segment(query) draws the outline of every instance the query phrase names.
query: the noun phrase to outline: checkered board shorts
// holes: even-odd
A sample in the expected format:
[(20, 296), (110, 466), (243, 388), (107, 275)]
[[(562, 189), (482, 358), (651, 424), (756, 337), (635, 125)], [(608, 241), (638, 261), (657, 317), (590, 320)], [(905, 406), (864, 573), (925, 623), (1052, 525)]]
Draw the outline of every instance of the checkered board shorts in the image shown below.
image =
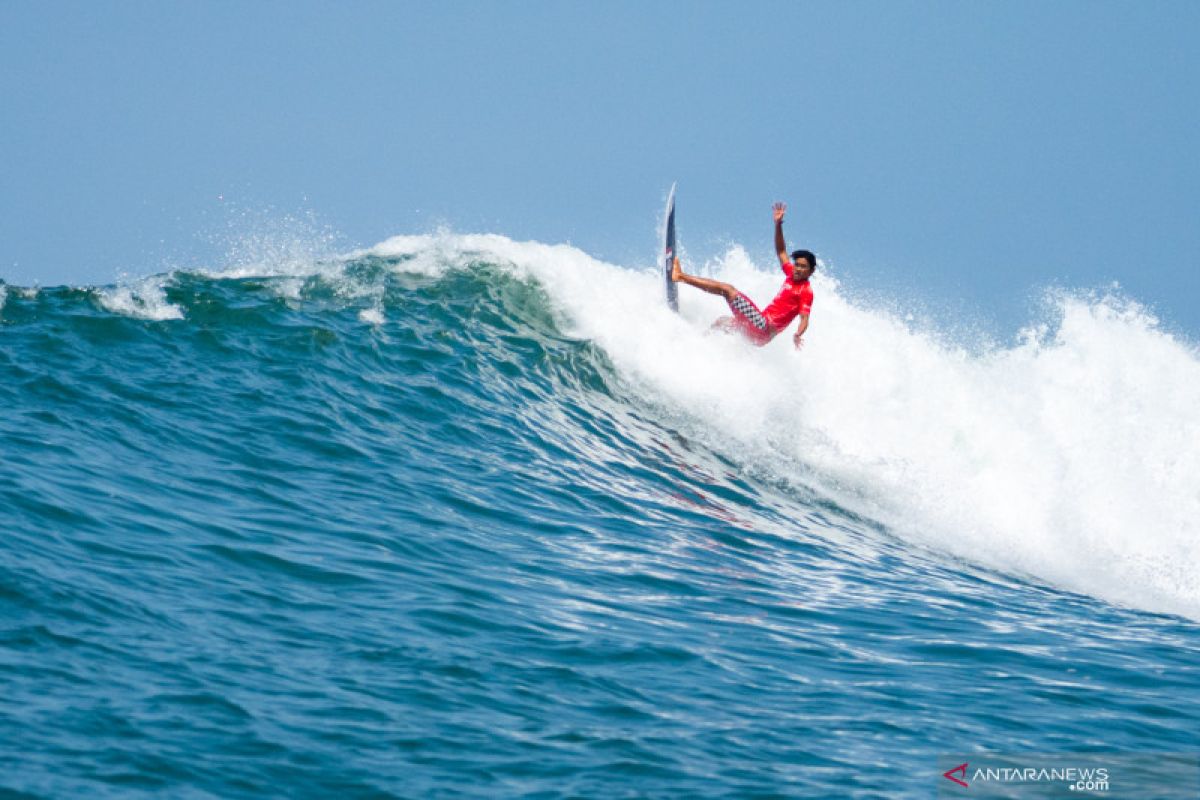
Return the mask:
[(748, 324), (764, 335), (770, 333), (769, 325), (757, 307), (744, 295), (740, 293), (728, 302), (730, 307), (734, 312), (736, 317)]

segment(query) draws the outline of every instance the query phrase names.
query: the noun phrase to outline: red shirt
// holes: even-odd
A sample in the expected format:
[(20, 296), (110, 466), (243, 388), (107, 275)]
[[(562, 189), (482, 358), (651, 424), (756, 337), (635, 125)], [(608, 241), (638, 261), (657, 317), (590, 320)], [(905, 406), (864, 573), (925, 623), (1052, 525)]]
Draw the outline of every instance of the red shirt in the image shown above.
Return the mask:
[(763, 316), (776, 332), (781, 331), (795, 319), (797, 315), (806, 315), (810, 313), (813, 300), (813, 292), (808, 279), (798, 284), (792, 281), (795, 266), (790, 262), (781, 266), (787, 276), (787, 280), (777, 295), (763, 312)]

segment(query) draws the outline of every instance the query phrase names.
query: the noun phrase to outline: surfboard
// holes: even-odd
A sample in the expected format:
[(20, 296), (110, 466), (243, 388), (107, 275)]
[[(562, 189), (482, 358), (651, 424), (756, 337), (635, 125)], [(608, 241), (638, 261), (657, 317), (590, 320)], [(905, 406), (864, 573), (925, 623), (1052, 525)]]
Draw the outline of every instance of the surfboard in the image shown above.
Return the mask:
[(666, 298), (667, 303), (671, 310), (678, 312), (678, 295), (677, 284), (671, 280), (671, 275), (676, 246), (675, 221), (675, 192), (676, 184), (672, 184), (666, 208), (666, 220), (664, 236), (664, 271)]

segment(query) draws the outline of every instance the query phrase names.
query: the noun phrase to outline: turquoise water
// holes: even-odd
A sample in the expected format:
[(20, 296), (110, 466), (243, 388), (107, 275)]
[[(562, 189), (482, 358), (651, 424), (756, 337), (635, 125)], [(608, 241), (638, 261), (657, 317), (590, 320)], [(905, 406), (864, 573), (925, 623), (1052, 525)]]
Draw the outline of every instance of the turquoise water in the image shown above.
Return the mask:
[[(714, 308), (684, 293), (684, 319), (658, 315), (654, 272), (595, 263), (576, 251), (490, 239), (411, 238), (333, 261), (172, 273), (118, 287), (3, 289), (0, 323), (0, 787), (20, 797), (924, 797), (943, 789), (938, 754), (996, 752), (1195, 752), (1200, 720), (1200, 638), (1192, 433), (1195, 353), (1132, 311), (1097, 302), (1066, 303), (1053, 331), (1009, 349), (964, 352), (843, 299), (834, 283), (819, 284), (809, 347), (800, 356), (777, 344), (763, 351), (701, 333)], [(1065, 439), (1040, 463), (1031, 443), (1011, 454), (1014, 438), (998, 410), (965, 422), (970, 391), (989, 392), (1018, 358), (1030, 380), (1085, 370), (1069, 387), (1029, 388), (1052, 423), (1058, 397), (1100, 393), (1154, 358), (1175, 389), (1130, 398), (1143, 445), (1132, 449), (1117, 421), (1105, 433), (1130, 469), (1152, 483), (1109, 498), (1102, 523), (1091, 516), (1092, 466), (1083, 432)], [(1112, 327), (1143, 337), (1138, 363), (1099, 364), (1079, 357)], [(1007, 458), (1027, 461), (1020, 475), (1057, 475), (1044, 496), (1012, 488)], [(890, 373), (868, 343), (881, 325), (902, 338)], [(715, 267), (768, 289), (778, 279), (733, 259)], [(902, 427), (889, 428), (897, 413), (889, 395), (913, 409)], [(970, 514), (931, 500), (970, 496)], [(933, 384), (945, 405), (923, 418)], [(880, 421), (850, 411), (871, 402)], [(1068, 409), (1088, 424), (1087, 400)], [(944, 474), (929, 466), (962, 453)], [(863, 398), (868, 377), (885, 393)]]

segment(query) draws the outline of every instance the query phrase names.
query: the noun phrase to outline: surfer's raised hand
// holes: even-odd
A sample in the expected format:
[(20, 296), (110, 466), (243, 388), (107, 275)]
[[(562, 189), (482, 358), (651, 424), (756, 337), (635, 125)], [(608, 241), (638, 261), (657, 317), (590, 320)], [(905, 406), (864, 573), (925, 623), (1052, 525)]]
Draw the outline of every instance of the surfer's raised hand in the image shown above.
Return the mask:
[(775, 223), (782, 223), (787, 208), (786, 203), (780, 202), (776, 202), (773, 206), (773, 215)]

